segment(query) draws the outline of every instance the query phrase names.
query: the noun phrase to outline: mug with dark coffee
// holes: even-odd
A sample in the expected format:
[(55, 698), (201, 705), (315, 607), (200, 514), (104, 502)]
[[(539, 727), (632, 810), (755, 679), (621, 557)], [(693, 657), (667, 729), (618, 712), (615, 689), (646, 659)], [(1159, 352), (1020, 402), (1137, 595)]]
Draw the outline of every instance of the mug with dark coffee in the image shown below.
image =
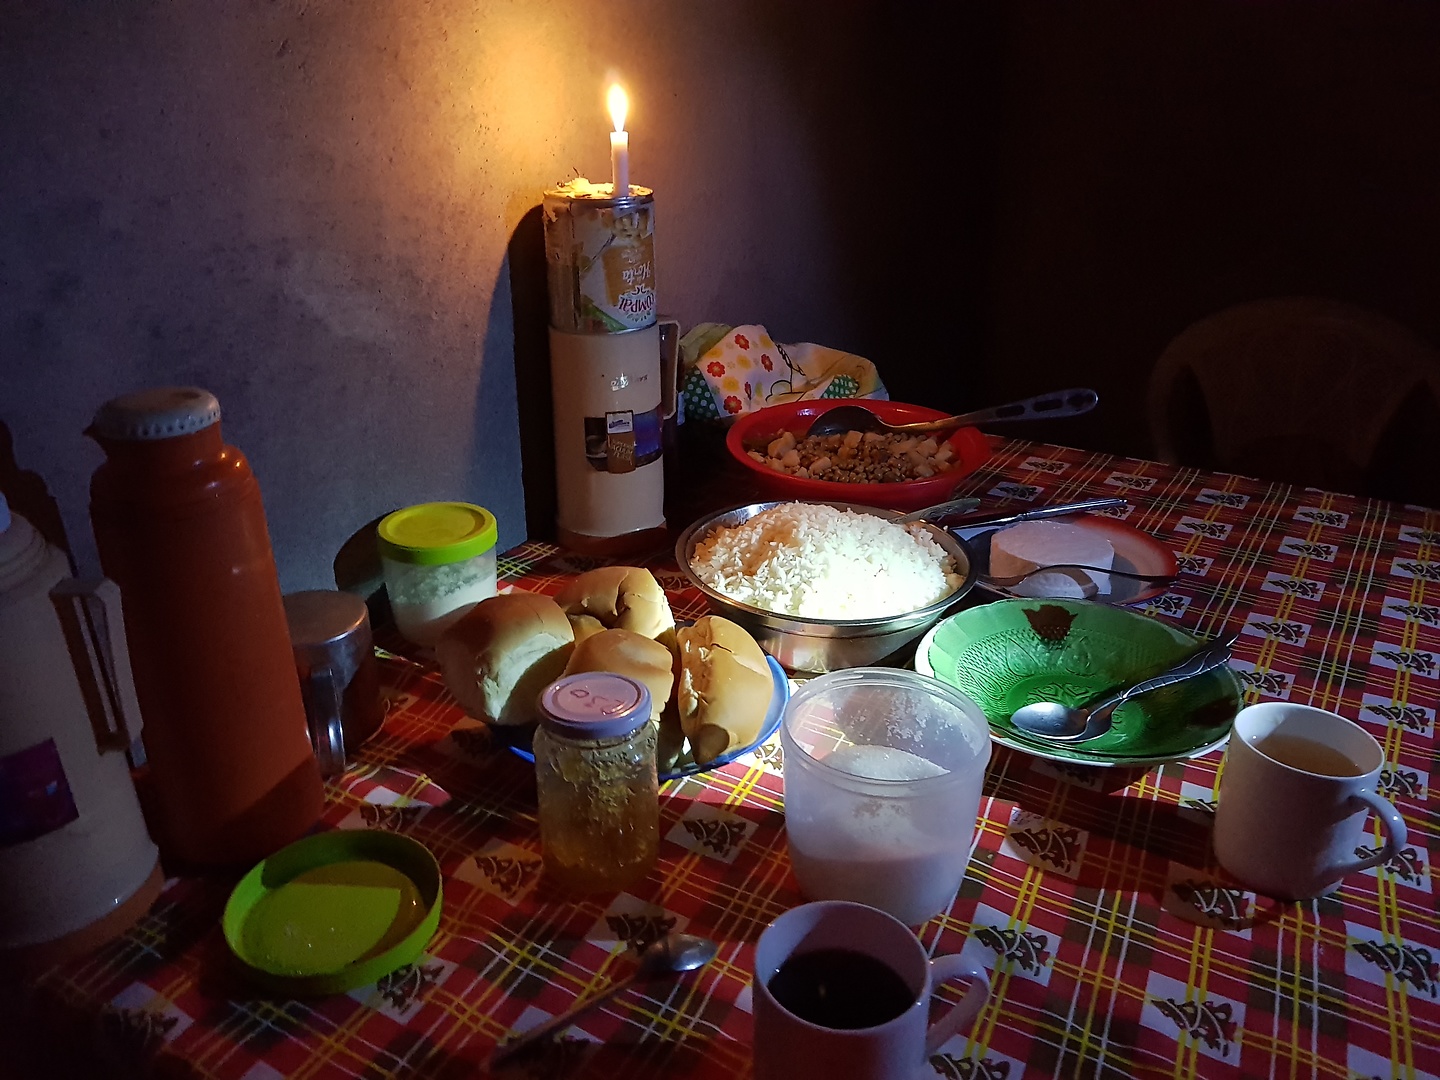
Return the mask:
[[(755, 1080), (790, 1080), (807, 1075), (837, 1080), (914, 1080), (933, 1051), (973, 1022), (990, 994), (985, 971), (956, 953), (930, 959), (912, 931), (894, 917), (878, 909), (850, 901), (820, 901), (801, 905), (782, 914), (765, 929), (757, 943), (753, 979)], [(966, 978), (970, 985), (960, 1002), (929, 1023), (931, 996), (939, 985), (955, 978)]]
[[(1293, 899), (1315, 898), (1336, 890), (1346, 875), (1378, 865), (1394, 857), (1407, 841), (1407, 828), (1396, 807), (1377, 793), (1378, 778), (1386, 757), (1379, 743), (1359, 725), (1339, 715), (1318, 708), (1284, 702), (1267, 702), (1248, 706), (1237, 714), (1223, 764), (1214, 829), (1214, 851), (1221, 866), (1250, 889), (1272, 896)], [(1364, 859), (1355, 854), (1365, 835), (1365, 822), (1373, 811), (1386, 838), (1380, 851)]]

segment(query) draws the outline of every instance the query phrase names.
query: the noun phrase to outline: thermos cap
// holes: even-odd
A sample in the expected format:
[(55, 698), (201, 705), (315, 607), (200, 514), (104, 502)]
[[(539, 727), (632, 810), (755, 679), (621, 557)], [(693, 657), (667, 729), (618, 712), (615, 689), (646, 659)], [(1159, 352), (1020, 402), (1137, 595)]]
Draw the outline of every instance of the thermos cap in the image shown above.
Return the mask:
[(97, 437), (125, 441), (142, 441), (159, 440), (192, 433), (212, 426), (220, 420), (220, 404), (212, 393), (196, 387), (162, 387), (146, 389), (117, 397), (103, 404), (96, 415), (89, 433)]
[(378, 544), (381, 555), (396, 562), (432, 566), (460, 562), (484, 553), (495, 546), (498, 534), (497, 523), (493, 515), (482, 507), (462, 502), (436, 502), (416, 505), (395, 511), (383, 518), (377, 528)]

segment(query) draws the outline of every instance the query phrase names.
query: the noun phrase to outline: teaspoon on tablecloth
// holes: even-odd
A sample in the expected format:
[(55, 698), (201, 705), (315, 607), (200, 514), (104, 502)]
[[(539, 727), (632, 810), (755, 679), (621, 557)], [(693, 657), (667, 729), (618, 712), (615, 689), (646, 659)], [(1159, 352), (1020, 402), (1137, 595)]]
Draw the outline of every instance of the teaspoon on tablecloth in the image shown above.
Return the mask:
[(638, 965), (629, 975), (617, 980), (600, 993), (579, 1002), (569, 1009), (497, 1048), (489, 1062), (493, 1066), (505, 1060), (516, 1052), (566, 1028), (576, 1016), (613, 997), (637, 981), (669, 974), (676, 975), (702, 967), (716, 956), (719, 947), (714, 941), (691, 934), (672, 932), (655, 940), (641, 952)]

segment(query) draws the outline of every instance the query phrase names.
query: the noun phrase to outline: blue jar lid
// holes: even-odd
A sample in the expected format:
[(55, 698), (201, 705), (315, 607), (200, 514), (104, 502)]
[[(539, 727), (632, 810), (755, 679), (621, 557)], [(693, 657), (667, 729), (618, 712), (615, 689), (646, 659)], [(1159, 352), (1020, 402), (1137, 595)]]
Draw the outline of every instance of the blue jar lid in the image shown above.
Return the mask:
[(651, 712), (651, 696), (646, 686), (635, 679), (609, 672), (590, 672), (566, 676), (548, 686), (540, 698), (540, 723), (548, 730), (572, 739), (590, 740), (622, 737), (631, 733), (649, 720)]

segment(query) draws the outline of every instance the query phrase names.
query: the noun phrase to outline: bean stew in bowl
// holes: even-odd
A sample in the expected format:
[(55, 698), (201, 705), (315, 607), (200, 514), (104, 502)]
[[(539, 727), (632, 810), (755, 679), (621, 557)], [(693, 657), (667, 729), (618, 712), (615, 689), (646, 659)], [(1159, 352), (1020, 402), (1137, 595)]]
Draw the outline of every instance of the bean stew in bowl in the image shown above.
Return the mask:
[[(916, 510), (945, 501), (961, 480), (991, 456), (989, 441), (976, 427), (962, 427), (948, 435), (889, 435), (852, 433), (806, 439), (805, 433), (815, 418), (847, 401), (840, 400), (806, 400), (772, 405), (738, 417), (725, 436), (728, 453), (763, 493), (775, 499), (836, 500), (904, 511)], [(944, 419), (948, 413), (906, 403), (868, 399), (862, 403), (884, 422), (899, 424)]]

